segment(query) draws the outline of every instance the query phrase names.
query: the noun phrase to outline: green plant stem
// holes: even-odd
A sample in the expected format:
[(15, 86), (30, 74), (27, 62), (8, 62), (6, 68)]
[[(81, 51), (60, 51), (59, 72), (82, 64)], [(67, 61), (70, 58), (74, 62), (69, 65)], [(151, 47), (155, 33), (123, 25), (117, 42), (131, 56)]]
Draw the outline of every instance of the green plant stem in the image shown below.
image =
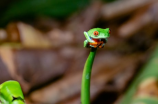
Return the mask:
[(92, 48), (88, 57), (85, 64), (82, 77), (81, 93), (81, 104), (90, 104), (90, 84), (91, 72), (94, 59), (97, 49), (98, 48)]

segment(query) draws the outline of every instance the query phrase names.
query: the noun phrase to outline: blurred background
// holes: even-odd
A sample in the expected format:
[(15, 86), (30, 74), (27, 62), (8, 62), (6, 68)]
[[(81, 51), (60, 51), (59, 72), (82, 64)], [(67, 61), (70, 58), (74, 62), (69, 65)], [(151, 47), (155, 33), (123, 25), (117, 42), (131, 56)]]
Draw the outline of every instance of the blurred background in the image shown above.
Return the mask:
[(85, 39), (83, 32), (95, 27), (104, 28), (110, 28), (111, 32), (111, 36), (103, 49), (98, 49), (93, 66), (91, 85), (91, 104), (117, 104), (128, 89), (128, 87), (137, 76), (140, 70), (147, 64), (150, 57), (156, 48), (157, 43), (158, 15), (158, 1), (154, 0), (79, 0), (1, 0), (0, 3), (0, 78), (0, 84), (8, 80), (17, 80), (21, 85), (25, 96), (26, 104), (80, 104), (80, 94), (81, 80), (84, 64), (89, 53), (90, 49), (83, 48), (83, 42)]

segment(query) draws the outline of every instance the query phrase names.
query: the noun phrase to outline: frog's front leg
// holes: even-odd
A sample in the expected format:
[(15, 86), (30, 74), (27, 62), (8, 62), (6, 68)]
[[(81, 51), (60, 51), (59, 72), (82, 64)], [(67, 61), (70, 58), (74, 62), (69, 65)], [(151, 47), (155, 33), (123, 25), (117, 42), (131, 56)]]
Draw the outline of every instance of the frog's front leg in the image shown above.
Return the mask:
[(84, 43), (84, 47), (91, 48), (97, 48), (98, 46), (97, 42), (90, 42), (87, 40), (85, 40)]
[(89, 47), (93, 48), (97, 48), (98, 47), (98, 43), (96, 42), (89, 42)]
[(84, 47), (88, 47), (88, 40), (85, 40), (84, 43)]

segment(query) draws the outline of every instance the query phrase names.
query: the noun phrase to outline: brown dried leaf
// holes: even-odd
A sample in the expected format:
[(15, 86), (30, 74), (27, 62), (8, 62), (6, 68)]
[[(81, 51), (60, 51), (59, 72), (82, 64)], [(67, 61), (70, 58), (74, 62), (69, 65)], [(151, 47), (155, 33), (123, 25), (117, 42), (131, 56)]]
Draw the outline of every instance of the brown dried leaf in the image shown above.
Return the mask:
[(17, 25), (19, 32), (21, 40), (22, 45), (27, 48), (51, 48), (52, 46), (51, 42), (45, 37), (42, 35), (42, 33), (31, 26), (23, 23), (19, 22)]
[(130, 0), (126, 1), (124, 0), (120, 0), (109, 4), (105, 4), (102, 8), (101, 14), (102, 12), (103, 19), (108, 20), (117, 18), (121, 16), (123, 17), (124, 16), (131, 13), (132, 12), (137, 10), (141, 8), (146, 5), (147, 5), (151, 2), (155, 0)]

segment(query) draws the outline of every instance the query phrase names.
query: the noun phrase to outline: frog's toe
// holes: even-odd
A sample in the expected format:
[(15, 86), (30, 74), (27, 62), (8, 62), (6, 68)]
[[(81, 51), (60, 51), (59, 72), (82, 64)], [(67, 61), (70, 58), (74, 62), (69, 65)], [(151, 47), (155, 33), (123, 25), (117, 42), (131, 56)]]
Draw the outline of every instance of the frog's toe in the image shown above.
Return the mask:
[(87, 47), (86, 43), (85, 45), (84, 43), (84, 47)]
[(90, 48), (97, 48), (97, 45), (89, 45)]
[(104, 42), (103, 44), (99, 46), (99, 48), (103, 48), (105, 44)]
[(103, 48), (105, 46), (100, 45), (102, 46), (99, 46), (99, 48)]

